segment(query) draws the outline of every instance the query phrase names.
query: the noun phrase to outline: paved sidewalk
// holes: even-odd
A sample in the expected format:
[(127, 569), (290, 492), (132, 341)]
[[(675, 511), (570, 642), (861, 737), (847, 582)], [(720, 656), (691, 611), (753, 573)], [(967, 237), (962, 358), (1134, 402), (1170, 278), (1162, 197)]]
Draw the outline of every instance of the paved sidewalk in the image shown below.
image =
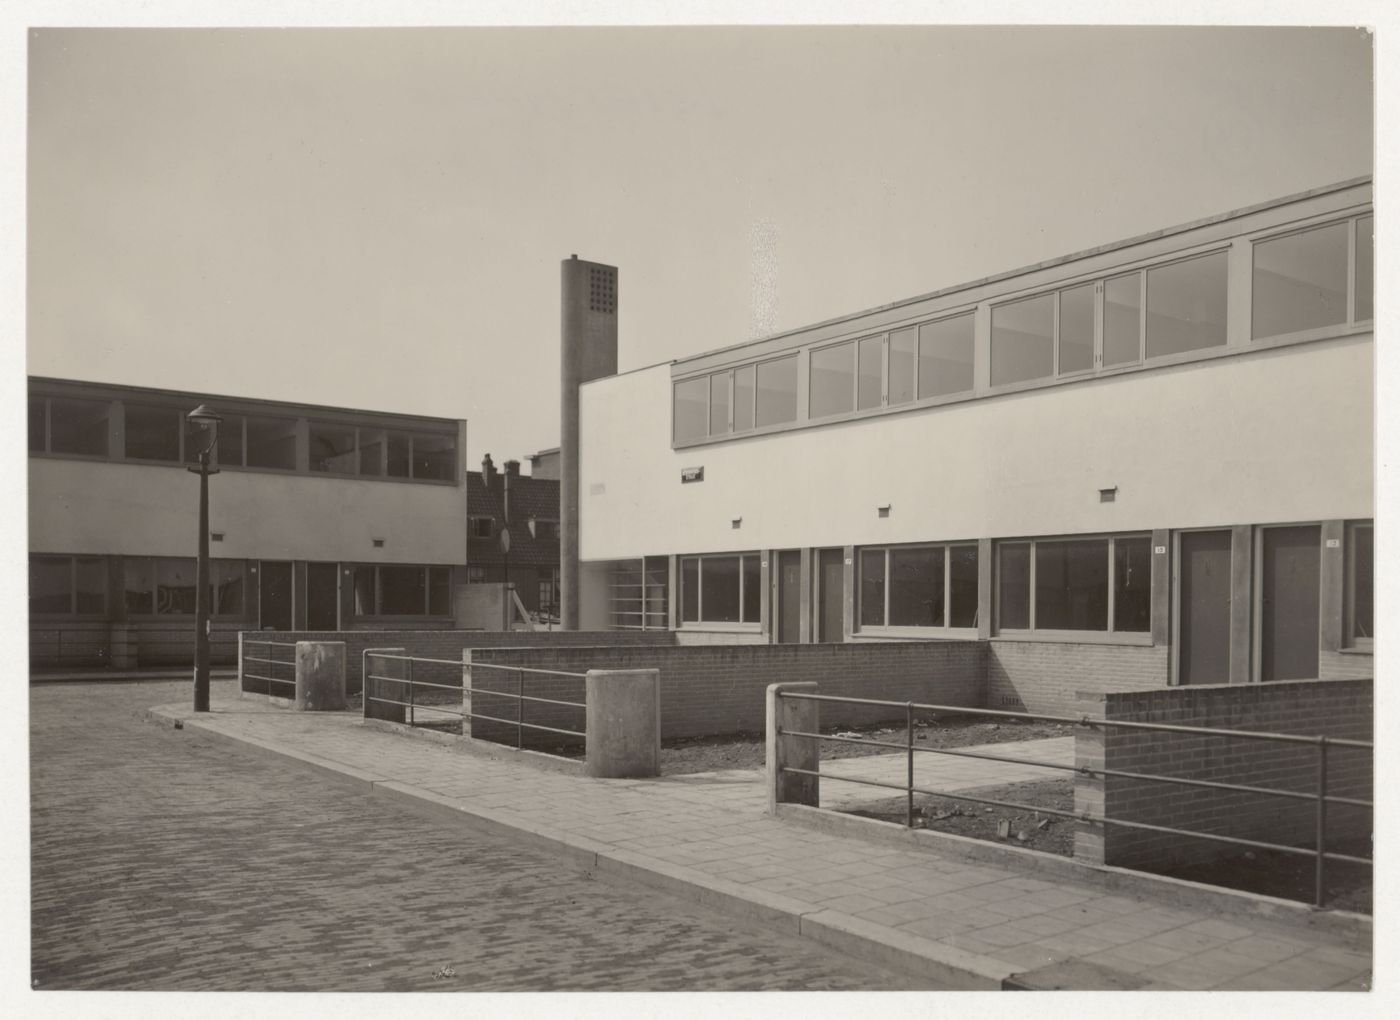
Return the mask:
[(970, 989), (1008, 986), (1143, 989), (1370, 989), (1371, 941), (1369, 924), (1311, 923), (1307, 912), (1266, 917), (1184, 905), (1165, 882), (1161, 891), (1107, 892), (1101, 884), (939, 849), (903, 845), (819, 830), (764, 814), (764, 791), (754, 772), (719, 773), (648, 780), (597, 780), (531, 764), (510, 752), (480, 753), (363, 726), (356, 714), (291, 712), (254, 699), (215, 700), (212, 712), (195, 717), (186, 705), (163, 706), (152, 713), (323, 769), (425, 810), (563, 852), (578, 865), (618, 873), (716, 907), (775, 924), (873, 961)]

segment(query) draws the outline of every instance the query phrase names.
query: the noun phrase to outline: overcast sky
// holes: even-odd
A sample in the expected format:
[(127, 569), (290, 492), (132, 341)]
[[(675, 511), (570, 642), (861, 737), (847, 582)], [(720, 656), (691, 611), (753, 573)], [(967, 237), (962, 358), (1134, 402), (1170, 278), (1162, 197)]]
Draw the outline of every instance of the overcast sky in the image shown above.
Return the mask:
[(571, 254), (620, 266), (620, 366), (624, 370), (701, 352), (1214, 213), (1372, 172), (1372, 37), (1352, 28), (668, 28), (30, 30), (27, 371), (34, 374), (468, 418), (470, 459), (518, 457), (558, 443), (559, 262)]

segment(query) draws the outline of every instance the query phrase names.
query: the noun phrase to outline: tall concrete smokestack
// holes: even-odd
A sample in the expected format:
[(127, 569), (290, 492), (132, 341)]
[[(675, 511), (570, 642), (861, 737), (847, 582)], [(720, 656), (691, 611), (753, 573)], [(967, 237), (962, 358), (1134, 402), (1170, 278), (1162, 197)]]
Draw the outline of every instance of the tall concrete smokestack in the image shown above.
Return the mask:
[(561, 421), (560, 488), (561, 628), (567, 630), (579, 630), (579, 592), (579, 386), (586, 381), (617, 374), (617, 326), (618, 272), (616, 267), (579, 260), (576, 254), (561, 263)]

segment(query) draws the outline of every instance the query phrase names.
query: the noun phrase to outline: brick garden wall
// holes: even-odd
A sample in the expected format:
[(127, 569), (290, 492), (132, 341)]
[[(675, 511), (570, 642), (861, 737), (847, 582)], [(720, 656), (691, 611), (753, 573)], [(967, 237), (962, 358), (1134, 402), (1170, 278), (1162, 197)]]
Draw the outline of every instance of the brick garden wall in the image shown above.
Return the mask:
[[(1172, 688), (1147, 692), (1112, 693), (1086, 696), (1079, 705), (1085, 714), (1110, 720), (1136, 721), (1371, 740), (1374, 725), (1371, 680), (1310, 680), (1241, 685)], [(1310, 746), (1201, 735), (1122, 730), (1093, 731), (1076, 734), (1076, 764), (1313, 793), (1316, 788), (1317, 750)], [(1107, 817), (1291, 845), (1312, 845), (1315, 828), (1315, 802), (1111, 777), (1092, 779), (1076, 775), (1075, 808)], [(1108, 826), (1085, 827), (1076, 835), (1075, 856), (1106, 864), (1150, 868), (1190, 864), (1241, 850), (1216, 842)], [(1365, 799), (1372, 795), (1372, 754), (1364, 749), (1330, 748), (1328, 792)], [(1340, 805), (1328, 805), (1328, 839), (1370, 835), (1372, 822), (1370, 810)]]
[[(671, 646), (674, 636), (667, 631), (624, 631), (593, 633), (558, 631), (525, 631), (499, 632), (454, 630), (355, 630), (351, 631), (313, 631), (243, 632), (241, 639), (252, 642), (261, 639), (282, 642), (311, 641), (338, 641), (346, 644), (347, 691), (353, 694), (363, 689), (362, 662), (365, 648), (403, 647), (408, 655), (461, 662), (464, 649), (481, 644), (497, 647), (531, 647), (588, 644), (605, 644), (611, 646)], [(415, 668), (415, 680), (461, 686), (461, 667), (418, 664)], [(290, 659), (290, 649), (278, 649), (279, 655)]]
[[(986, 644), (974, 641), (884, 643), (880, 644), (756, 645), (632, 648), (476, 648), (470, 653), (473, 664), (525, 667), (583, 673), (590, 669), (660, 669), (662, 738), (764, 731), (766, 685), (779, 682), (816, 681), (822, 694), (983, 707)], [(855, 725), (902, 717), (902, 710), (822, 703), (822, 725)], [(583, 681), (524, 676), (527, 695), (582, 702)], [(525, 720), (572, 729), (583, 728), (580, 710), (529, 704)], [(476, 691), (515, 690), (516, 677), (505, 671), (483, 668), (473, 671), (472, 686)], [(514, 703), (477, 694), (475, 711), (514, 719)], [(473, 735), (501, 740), (501, 727), (478, 722)]]
[(990, 643), (987, 670), (987, 707), (1057, 715), (1078, 714), (1078, 693), (1162, 689), (1168, 685), (1170, 662), (1168, 646), (1134, 646), (1065, 642), (1030, 641), (993, 639)]

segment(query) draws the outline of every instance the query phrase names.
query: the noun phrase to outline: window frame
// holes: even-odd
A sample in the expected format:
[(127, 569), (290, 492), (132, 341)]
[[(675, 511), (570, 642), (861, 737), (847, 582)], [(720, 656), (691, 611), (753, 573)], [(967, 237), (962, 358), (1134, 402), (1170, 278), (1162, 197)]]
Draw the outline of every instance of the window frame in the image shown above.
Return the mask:
[[(677, 590), (675, 599), (677, 625), (678, 629), (741, 632), (756, 632), (762, 629), (762, 553), (756, 550), (734, 552), (681, 555), (677, 557), (676, 582)], [(738, 589), (737, 593), (740, 621), (707, 621), (704, 617), (704, 564), (705, 560), (738, 560)], [(756, 560), (759, 568), (759, 619), (750, 621), (743, 620), (746, 601), (745, 561), (749, 558)], [(684, 621), (685, 607), (684, 582), (685, 565), (692, 561), (696, 563), (696, 620)]]
[[(952, 553), (954, 549), (972, 548), (978, 559), (980, 589), (980, 545), (976, 539), (933, 542), (883, 544), (856, 547), (854, 551), (854, 576), (853, 623), (855, 636), (910, 637), (927, 637), (931, 635), (953, 638), (976, 638), (978, 631), (980, 618), (980, 590), (974, 609), (974, 622), (971, 626), (960, 627), (951, 625), (952, 609)], [(940, 626), (889, 625), (891, 595), (890, 570), (891, 552), (897, 550), (919, 550), (940, 548), (943, 552), (943, 590), (944, 624)], [(883, 624), (862, 624), (865, 553), (869, 552), (882, 552)]]
[(1346, 522), (1344, 531), (1345, 555), (1343, 577), (1343, 632), (1342, 648), (1351, 651), (1372, 653), (1374, 649), (1374, 636), (1360, 637), (1355, 634), (1356, 568), (1356, 532), (1362, 530), (1370, 531), (1372, 538), (1372, 619), (1374, 632), (1375, 557), (1373, 520), (1356, 520)]
[[(1334, 213), (1289, 225), (1285, 228), (1252, 235), (1247, 238), (1250, 287), (1247, 343), (1254, 345), (1268, 345), (1297, 342), (1354, 332), (1369, 324), (1374, 326), (1374, 274), (1373, 270), (1372, 316), (1364, 319), (1356, 318), (1357, 274), (1357, 245), (1359, 222), (1370, 217), (1374, 221), (1374, 209), (1362, 209), (1338, 215)], [(1254, 331), (1256, 300), (1253, 284), (1256, 268), (1257, 250), (1260, 245), (1342, 224), (1347, 224), (1345, 317), (1343, 322), (1256, 337)]]
[[(999, 640), (1047, 641), (1152, 646), (1155, 607), (1152, 596), (1158, 557), (1152, 555), (1150, 531), (1125, 531), (1119, 532), (1003, 538), (993, 541), (991, 616), (992, 620), (991, 638)], [(1107, 564), (1106, 578), (1106, 630), (1041, 629), (1036, 627), (1036, 550), (1038, 544), (1103, 541)], [(1149, 575), (1147, 583), (1149, 603), (1148, 620), (1146, 630), (1116, 630), (1116, 541), (1121, 539), (1146, 540), (1148, 544)], [(1027, 628), (1009, 628), (1002, 625), (1001, 590), (1001, 568), (1003, 547), (1011, 545), (1026, 545), (1028, 551), (1027, 578)]]
[[(378, 563), (355, 562), (348, 564), (351, 571), (351, 617), (356, 620), (403, 621), (413, 621), (427, 619), (444, 620), (453, 618), (451, 566), (440, 564)], [(423, 597), (423, 613), (383, 613), (383, 598), (384, 586), (381, 572), (383, 568), (396, 569), (419, 569), (422, 573)], [(374, 610), (369, 613), (359, 613), (355, 607), (355, 572), (361, 570), (373, 570)], [(433, 571), (446, 572), (446, 579), (448, 607), (445, 613), (431, 613)]]
[[(469, 520), (469, 537), (478, 540), (488, 540), (496, 536), (494, 516), (482, 515), (470, 515)], [(481, 533), (484, 524), (485, 534)]]
[[(256, 581), (256, 574), (248, 568), (248, 559), (234, 558), (211, 558), (209, 579), (210, 595), (210, 618), (214, 620), (249, 619), (252, 586)], [(174, 617), (184, 619), (193, 618), (196, 612), (192, 609), (189, 613), (168, 611), (160, 613), (158, 604), (160, 583), (158, 563), (166, 561), (186, 561), (197, 571), (197, 557), (137, 556), (124, 556), (122, 572), (122, 599), (124, 604), (126, 597), (126, 573), (128, 565), (135, 562), (145, 562), (150, 582), (150, 603), (145, 610), (126, 609), (126, 616), (146, 620), (162, 620)], [(243, 586), (242, 605), (237, 612), (227, 612), (222, 609), (217, 580), (218, 566), (224, 564), (242, 564)]]
[[(66, 619), (75, 620), (101, 620), (107, 618), (111, 604), (110, 591), (110, 577), (107, 557), (99, 555), (48, 553), (31, 552), (27, 558), (31, 568), (35, 559), (67, 561), (67, 572), (68, 576), (67, 593), (68, 609), (52, 611), (36, 611), (31, 607), (27, 610), (31, 619), (50, 620)], [(81, 611), (77, 609), (78, 593), (78, 564), (79, 560), (96, 562), (100, 565), (103, 581), (100, 591), (101, 609), (94, 611)], [(31, 601), (33, 596), (31, 585), (30, 592)]]

